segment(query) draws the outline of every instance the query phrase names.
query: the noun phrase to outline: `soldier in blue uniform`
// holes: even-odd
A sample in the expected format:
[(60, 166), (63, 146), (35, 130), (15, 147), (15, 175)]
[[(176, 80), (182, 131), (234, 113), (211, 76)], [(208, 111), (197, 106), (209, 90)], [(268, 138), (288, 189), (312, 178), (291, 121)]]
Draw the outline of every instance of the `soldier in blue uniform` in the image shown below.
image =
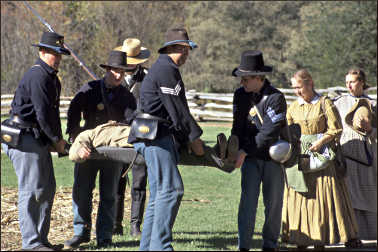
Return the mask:
[(56, 189), (56, 183), (50, 151), (56, 151), (60, 153), (65, 153), (64, 147), (67, 143), (62, 136), (59, 108), (60, 100), (61, 84), (57, 76), (58, 68), (63, 54), (70, 55), (69, 51), (63, 47), (64, 36), (51, 32), (44, 32), (39, 44), (33, 45), (39, 47), (39, 57), (32, 67), (25, 73), (16, 90), (11, 106), (11, 118), (7, 121), (15, 127), (21, 128), (21, 132), (18, 145), (14, 147), (2, 144), (3, 149), (12, 161), (18, 180), (18, 200), (19, 222), (22, 240), (22, 249), (26, 250), (47, 251), (57, 248), (49, 243), (48, 238), (52, 206)]
[(186, 61), (190, 50), (198, 46), (189, 39), (186, 29), (176, 28), (166, 31), (166, 43), (158, 51), (160, 55), (156, 62), (150, 68), (141, 85), (140, 93), (141, 111), (159, 119), (157, 134), (154, 140), (137, 140), (131, 131), (128, 142), (133, 143), (135, 150), (142, 154), (146, 162), (150, 192), (150, 196), (145, 216), (140, 244), (140, 250), (172, 250), (172, 230), (184, 191), (182, 179), (177, 166), (179, 157), (178, 146), (190, 143), (193, 152), (199, 155), (204, 155), (203, 143), (200, 138), (202, 131), (198, 124), (190, 113), (185, 94), (185, 87), (179, 69)]
[[(239, 67), (234, 69), (232, 73), (233, 76), (241, 77), (241, 87), (236, 90), (234, 94), (233, 105), (233, 119), (232, 134), (238, 135), (240, 148), (235, 167), (241, 167), (241, 185), (242, 189), (238, 215), (239, 249), (242, 251), (247, 251), (251, 248), (256, 216), (256, 212), (261, 183), (262, 187), (265, 209), (265, 220), (263, 228), (263, 251), (275, 251), (278, 247), (277, 242), (280, 232), (282, 207), (283, 201), (284, 179), (283, 171), (278, 163), (273, 162), (269, 154), (269, 147), (277, 141), (280, 135), (282, 129), (286, 124), (286, 101), (283, 94), (271, 85), (265, 75), (272, 72), (272, 67), (264, 65), (262, 52), (258, 51), (244, 51), (241, 56), (241, 63)], [(262, 117), (262, 123), (261, 121), (253, 108), (255, 104)]]
[[(131, 122), (133, 113), (136, 108), (136, 102), (134, 97), (127, 88), (121, 85), (126, 70), (128, 71), (126, 53), (119, 51), (111, 51), (108, 60), (108, 64), (100, 64), (106, 71), (105, 77), (99, 80), (89, 82), (80, 89), (71, 102), (67, 116), (67, 131), (72, 142), (80, 132), (89, 129), (93, 129), (97, 126), (112, 120), (128, 124)], [(99, 183), (100, 195), (100, 199), (97, 219), (96, 224), (96, 237), (98, 247), (106, 247), (111, 245), (115, 210), (116, 193), (122, 167), (120, 162), (104, 160), (86, 160), (85, 162), (75, 164), (73, 192), (74, 236), (73, 238), (65, 242), (65, 247), (69, 249), (77, 247), (82, 243), (90, 241), (92, 203), (93, 191), (95, 187), (96, 178), (98, 171), (100, 174)], [(85, 156), (90, 156), (90, 150), (83, 148), (84, 153), (80, 155)], [(80, 128), (81, 113), (85, 121), (84, 126)]]
[[(127, 53), (127, 64), (131, 69), (126, 72), (125, 75), (123, 84), (130, 90), (138, 102), (141, 83), (148, 72), (147, 68), (141, 66), (150, 58), (150, 51), (146, 48), (141, 46), (141, 40), (134, 38), (129, 38), (124, 40), (123, 45), (116, 48), (113, 50), (119, 50)], [(147, 175), (147, 169), (146, 165), (134, 164), (132, 168), (131, 206), (130, 223), (130, 235), (135, 237), (141, 235), (140, 226), (142, 222), (146, 197)], [(117, 192), (116, 211), (116, 215), (113, 233), (123, 235), (123, 228), (122, 224), (124, 213), (124, 205), (127, 176), (120, 178)], [(122, 175), (128, 167), (128, 165), (124, 165), (122, 172)]]

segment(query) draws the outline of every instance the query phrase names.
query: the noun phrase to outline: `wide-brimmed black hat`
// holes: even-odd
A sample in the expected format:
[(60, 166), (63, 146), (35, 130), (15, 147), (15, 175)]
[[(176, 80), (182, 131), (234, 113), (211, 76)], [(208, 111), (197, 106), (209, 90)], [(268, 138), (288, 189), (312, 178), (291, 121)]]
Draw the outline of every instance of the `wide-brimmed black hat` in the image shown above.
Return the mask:
[(117, 68), (127, 70), (125, 71), (135, 68), (133, 67), (127, 67), (127, 55), (125, 52), (116, 50), (112, 50), (109, 55), (107, 64), (100, 64), (99, 66), (106, 69), (107, 68)]
[(64, 47), (64, 36), (54, 32), (44, 32), (39, 43), (40, 44), (32, 44), (32, 46), (47, 48), (54, 50), (57, 53), (66, 55), (70, 55), (70, 51), (65, 48)]
[(270, 74), (272, 71), (272, 66), (268, 66), (264, 65), (263, 55), (261, 51), (255, 50), (247, 50), (249, 51), (244, 51), (241, 56), (241, 62), (240, 66), (236, 68), (232, 71), (232, 75), (235, 76), (242, 76), (259, 75), (263, 75)]
[(187, 32), (186, 29), (182, 28), (174, 28), (168, 30), (165, 35), (165, 41), (166, 41), (163, 45), (158, 51), (158, 53), (162, 53), (167, 46), (177, 44), (181, 45), (188, 46), (192, 49), (197, 48), (197, 44), (190, 40)]

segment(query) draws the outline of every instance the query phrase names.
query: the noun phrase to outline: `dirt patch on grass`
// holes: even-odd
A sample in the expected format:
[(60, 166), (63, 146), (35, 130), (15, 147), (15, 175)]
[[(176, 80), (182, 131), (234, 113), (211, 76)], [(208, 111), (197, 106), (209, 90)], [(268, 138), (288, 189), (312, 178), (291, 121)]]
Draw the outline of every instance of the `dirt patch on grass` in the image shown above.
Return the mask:
[[(18, 190), (14, 188), (1, 187), (1, 251), (20, 250), (22, 245), (20, 229), (19, 228), (19, 223), (17, 202), (18, 196)], [(73, 234), (73, 224), (72, 201), (72, 188), (57, 188), (57, 191), (55, 195), (51, 218), (49, 237), (48, 237), (51, 244), (62, 244), (66, 240), (72, 238)], [(92, 233), (95, 232), (95, 227), (99, 197), (99, 192), (95, 188), (93, 196), (92, 227)], [(124, 223), (129, 223), (128, 216), (130, 216), (130, 192), (128, 188), (125, 196), (125, 214)], [(95, 238), (95, 234), (92, 234), (92, 239)]]

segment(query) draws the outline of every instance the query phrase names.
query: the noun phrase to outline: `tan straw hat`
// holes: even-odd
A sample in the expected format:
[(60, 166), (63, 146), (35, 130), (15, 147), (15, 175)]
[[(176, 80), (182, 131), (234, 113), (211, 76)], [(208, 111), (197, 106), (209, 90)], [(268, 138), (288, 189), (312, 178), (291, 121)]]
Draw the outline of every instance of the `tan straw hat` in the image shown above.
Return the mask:
[(359, 99), (358, 100), (352, 107), (350, 111), (346, 114), (345, 119), (345, 123), (355, 131), (360, 134), (362, 135), (366, 135), (366, 132), (363, 131), (363, 129), (359, 128), (358, 123), (358, 118), (366, 118), (371, 122), (369, 123), (373, 123), (373, 115), (371, 105), (368, 99)]
[(124, 39), (123, 45), (118, 47), (114, 48), (114, 50), (126, 52), (127, 56), (127, 64), (139, 64), (143, 63), (148, 60), (150, 56), (150, 52), (147, 48), (143, 47), (141, 47), (141, 42), (139, 39), (135, 38), (129, 38), (125, 40)]

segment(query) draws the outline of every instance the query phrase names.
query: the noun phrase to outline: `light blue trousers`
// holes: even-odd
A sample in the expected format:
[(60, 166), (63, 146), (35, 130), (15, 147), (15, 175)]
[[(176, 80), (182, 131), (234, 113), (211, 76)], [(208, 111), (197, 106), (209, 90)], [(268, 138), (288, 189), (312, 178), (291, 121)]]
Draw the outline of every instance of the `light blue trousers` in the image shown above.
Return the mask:
[(51, 211), (54, 199), (56, 188), (56, 184), (53, 167), (52, 158), (47, 146), (38, 141), (30, 134), (23, 134), (20, 139), (20, 143), (18, 148), (8, 148), (8, 145), (2, 143), (2, 148), (12, 162), (14, 168), (18, 179), (18, 203), (19, 223), (22, 240), (22, 249), (31, 249), (42, 244), (48, 244), (48, 235), (50, 227)]
[(135, 143), (134, 147), (138, 152), (142, 154), (146, 161), (149, 185), (150, 195), (145, 215), (140, 246), (140, 251), (151, 251), (174, 250), (171, 244), (172, 240), (172, 230), (184, 192), (184, 188), (181, 176), (177, 166), (179, 156), (173, 140), (173, 136), (168, 136), (151, 141), (148, 145), (142, 142)]

